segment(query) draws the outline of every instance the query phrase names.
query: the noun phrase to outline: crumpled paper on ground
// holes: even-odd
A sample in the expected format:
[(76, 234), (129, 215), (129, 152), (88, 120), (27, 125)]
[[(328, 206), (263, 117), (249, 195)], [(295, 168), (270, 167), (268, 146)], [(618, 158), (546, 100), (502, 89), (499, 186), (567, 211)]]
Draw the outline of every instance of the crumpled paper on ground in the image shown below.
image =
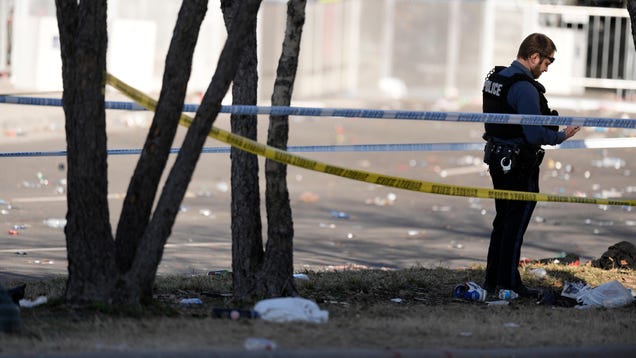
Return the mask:
[(301, 321), (315, 323), (323, 323), (327, 322), (329, 315), (328, 311), (321, 310), (315, 302), (303, 298), (295, 297), (285, 297), (283, 298), (276, 298), (261, 300), (254, 306), (254, 310), (258, 312), (261, 319), (276, 322), (286, 322)]

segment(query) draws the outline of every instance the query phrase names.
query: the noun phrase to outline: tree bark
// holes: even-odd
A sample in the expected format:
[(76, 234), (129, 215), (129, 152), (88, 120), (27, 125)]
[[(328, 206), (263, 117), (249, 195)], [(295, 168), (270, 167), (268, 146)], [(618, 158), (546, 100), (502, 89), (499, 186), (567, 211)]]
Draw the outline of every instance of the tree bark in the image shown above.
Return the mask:
[[(232, 147), (231, 152), (231, 185), (232, 189), (231, 210), (232, 256), (233, 285), (234, 297), (239, 301), (247, 299), (253, 295), (257, 280), (256, 273), (261, 267), (263, 259), (262, 225), (260, 211), (259, 169), (257, 156)], [(235, 77), (232, 89), (233, 99), (233, 105), (257, 105), (257, 87), (258, 83), (256, 43), (256, 18), (249, 26), (240, 60), (240, 65)], [(233, 133), (253, 140), (257, 140), (257, 117), (253, 115), (239, 115), (231, 114), (231, 128)], [(234, 9), (245, 0), (222, 0), (221, 7), (228, 30), (233, 25), (234, 19), (232, 15)]]
[(66, 119), (65, 127), (67, 142), (68, 161), (67, 222), (65, 229), (69, 272), (65, 294), (68, 302), (78, 304), (93, 301), (108, 301), (116, 278), (115, 249), (109, 218), (107, 168), (107, 145), (104, 100), (104, 76), (106, 68), (107, 33), (106, 23), (107, 9), (106, 0), (85, 1), (67, 0), (56, 0), (57, 15), (61, 49), (63, 81), (63, 107)]
[(221, 107), (221, 102), (228, 90), (238, 68), (239, 58), (246, 43), (251, 26), (254, 22), (260, 5), (260, 0), (247, 0), (240, 3), (236, 10), (233, 22), (219, 60), (217, 68), (194, 119), (187, 132), (180, 151), (171, 170), (147, 229), (136, 251), (145, 255), (144, 260), (135, 259), (130, 269), (118, 284), (118, 300), (122, 303), (138, 302), (151, 298), (154, 281), (157, 269), (162, 257), (164, 246), (169, 236), (177, 214), (207, 137)]
[[(287, 165), (266, 158), (265, 166), (266, 170), (266, 203), (268, 223), (268, 238), (262, 276), (258, 281), (261, 286), (259, 290), (268, 296), (292, 296), (297, 294), (293, 281), (293, 238), (294, 234), (292, 214), (286, 178), (287, 174)], [(277, 75), (271, 100), (273, 106), (290, 106), (297, 68), (305, 16), (306, 0), (288, 0), (286, 31), (277, 70)], [(288, 116), (271, 116), (268, 133), (268, 145), (286, 150), (288, 141), (289, 127)]]
[[(118, 266), (122, 273), (127, 271), (131, 265), (141, 239), (147, 227), (161, 176), (165, 168), (179, 123), (187, 90), (187, 86), (191, 73), (193, 55), (202, 22), (207, 11), (207, 0), (191, 0), (182, 2), (182, 4), (166, 59), (162, 88), (153, 120), (125, 198), (116, 234)], [(136, 260), (143, 260), (145, 256), (138, 256)]]

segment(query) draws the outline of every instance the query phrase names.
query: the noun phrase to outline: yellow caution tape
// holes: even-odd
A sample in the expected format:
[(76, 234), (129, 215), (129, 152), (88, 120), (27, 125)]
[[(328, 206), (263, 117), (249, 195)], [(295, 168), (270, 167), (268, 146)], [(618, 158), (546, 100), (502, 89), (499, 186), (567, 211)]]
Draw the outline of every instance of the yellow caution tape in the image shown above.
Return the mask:
[[(250, 153), (262, 156), (279, 162), (298, 167), (360, 181), (408, 190), (442, 195), (514, 200), (576, 203), (605, 205), (636, 206), (636, 200), (622, 200), (575, 197), (526, 192), (480, 188), (450, 185), (390, 176), (364, 171), (345, 168), (324, 163), (292, 154), (282, 150), (262, 144), (212, 126), (209, 136), (220, 141)], [(157, 101), (140, 91), (128, 85), (111, 74), (106, 74), (108, 83), (145, 108), (152, 111), (156, 109)], [(189, 127), (194, 119), (182, 113), (179, 124)]]

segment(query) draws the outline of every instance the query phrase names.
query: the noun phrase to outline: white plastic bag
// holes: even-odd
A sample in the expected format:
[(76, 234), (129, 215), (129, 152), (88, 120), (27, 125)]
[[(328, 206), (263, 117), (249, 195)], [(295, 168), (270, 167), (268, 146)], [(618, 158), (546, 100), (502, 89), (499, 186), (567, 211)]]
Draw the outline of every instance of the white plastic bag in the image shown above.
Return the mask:
[(47, 297), (45, 296), (40, 296), (35, 299), (36, 300), (23, 299), (19, 300), (19, 305), (20, 307), (29, 308), (35, 307), (42, 304), (47, 303)]
[(258, 301), (253, 309), (258, 312), (261, 319), (277, 322), (283, 322), (302, 321), (314, 323), (322, 323), (327, 322), (329, 314), (328, 311), (321, 310), (315, 302), (303, 298), (295, 297), (286, 297), (284, 298), (275, 298)]
[(602, 307), (607, 308), (612, 308), (625, 306), (631, 304), (634, 300), (630, 290), (626, 288), (616, 280), (614, 280), (603, 284), (595, 288), (581, 291), (579, 295), (577, 295), (577, 301), (581, 304), (576, 308)]

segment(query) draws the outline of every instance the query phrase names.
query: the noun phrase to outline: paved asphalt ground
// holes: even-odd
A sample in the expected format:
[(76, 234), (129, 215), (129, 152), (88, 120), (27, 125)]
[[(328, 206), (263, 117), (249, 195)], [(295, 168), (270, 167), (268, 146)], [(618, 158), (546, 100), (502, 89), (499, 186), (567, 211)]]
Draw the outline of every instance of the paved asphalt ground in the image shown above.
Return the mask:
[[(406, 268), (416, 265), (455, 268), (484, 263), (494, 211), (493, 200), (445, 196), (414, 192), (364, 183), (290, 166), (288, 178), (295, 228), (295, 264), (297, 270), (351, 267)], [(65, 274), (67, 266), (63, 229), (56, 227), (65, 216), (65, 156), (36, 156), (32, 157), (0, 157), (2, 172), (0, 179), (0, 274), (4, 279)], [(203, 274), (212, 270), (231, 269), (229, 154), (202, 154), (159, 268), (159, 274)], [(612, 244), (624, 240), (636, 243), (636, 217), (632, 208), (539, 202), (526, 237), (521, 256), (533, 259), (556, 257), (567, 252), (577, 253), (584, 262), (598, 257)], [(481, 142), (482, 124), (333, 118), (291, 117), (290, 145)], [(548, 151), (542, 168), (541, 193), (636, 198), (634, 148), (624, 149), (564, 149)], [(491, 184), (479, 151), (428, 152), (371, 152), (301, 153), (306, 157), (351, 168), (435, 182), (489, 188)], [(40, 107), (0, 104), (0, 152), (65, 151), (62, 108)], [(109, 149), (141, 148), (152, 116), (147, 112), (107, 111)], [(138, 155), (111, 155), (109, 159), (110, 211), (113, 230), (116, 226), (124, 195)], [(584, 128), (574, 139), (636, 136), (635, 130)], [(561, 115), (613, 116), (634, 115), (605, 108), (601, 111), (581, 113), (561, 108)], [(311, 103), (316, 106), (381, 108), (381, 104), (337, 103)], [(259, 141), (265, 142), (267, 118), (262, 116), (259, 129)], [(227, 129), (230, 120), (223, 114), (214, 125)], [(180, 128), (173, 147), (179, 147), (187, 129)], [(216, 147), (224, 145), (210, 138), (205, 147)], [(267, 225), (264, 208), (262, 212), (264, 229)], [(261, 170), (261, 187), (264, 191), (264, 175)]]
[[(355, 267), (388, 268), (406, 268), (416, 265), (456, 268), (485, 263), (491, 222), (494, 217), (494, 201), (418, 193), (364, 183), (290, 167), (288, 177), (295, 227), (295, 263), (297, 270)], [(65, 190), (66, 165), (64, 156), (35, 156), (31, 157), (0, 157), (0, 282), (67, 274), (64, 231), (58, 226), (66, 215)], [(230, 270), (231, 262), (229, 154), (204, 154), (201, 158), (166, 249), (158, 274), (204, 274), (212, 270)], [(585, 261), (598, 257), (612, 244), (625, 240), (636, 244), (636, 216), (631, 208), (576, 204), (539, 203), (525, 240), (522, 255), (531, 259), (555, 257), (565, 252), (577, 253)], [(291, 121), (290, 145), (481, 142), (482, 124), (327, 118), (293, 117)], [(636, 197), (634, 149), (564, 149), (548, 151), (542, 170), (541, 192), (569, 195)], [(463, 152), (392, 152), (304, 153), (310, 158), (351, 168), (434, 182), (489, 188), (491, 184), (478, 150)], [(578, 349), (574, 347), (521, 350), (494, 349), (490, 350), (303, 351), (250, 352), (240, 351), (198, 352), (120, 352), (122, 356), (170, 357), (179, 356), (357, 357), (540, 356), (630, 356), (636, 347), (627, 345)], [(0, 104), (0, 153), (65, 150), (62, 108), (23, 106)], [(107, 111), (109, 149), (141, 148), (151, 116), (142, 112)], [(109, 157), (110, 211), (113, 229), (117, 223), (123, 197), (137, 159), (137, 155), (113, 155)], [(575, 138), (635, 137), (635, 131), (586, 129)], [(614, 117), (626, 114), (606, 107), (600, 112), (581, 113), (562, 109), (561, 114)], [(338, 103), (310, 104), (318, 106), (381, 108), (381, 104)], [(265, 142), (268, 121), (262, 116), (258, 141)], [(215, 125), (226, 129), (230, 126), (227, 116), (221, 116)], [(186, 129), (180, 129), (174, 146), (179, 147)], [(214, 147), (223, 145), (210, 138), (205, 146)], [(432, 109), (425, 106), (415, 106), (407, 109)], [(100, 357), (101, 353), (82, 355)], [(333, 211), (343, 213), (340, 219)]]

